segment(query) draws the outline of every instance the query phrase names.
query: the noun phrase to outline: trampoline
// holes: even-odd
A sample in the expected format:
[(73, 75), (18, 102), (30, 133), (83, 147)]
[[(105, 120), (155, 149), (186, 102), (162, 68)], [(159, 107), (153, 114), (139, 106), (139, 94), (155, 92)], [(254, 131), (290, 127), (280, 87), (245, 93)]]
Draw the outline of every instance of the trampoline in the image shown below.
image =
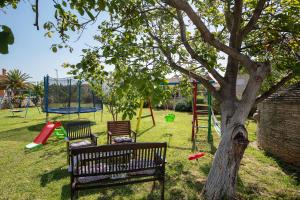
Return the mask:
[(98, 111), (103, 111), (103, 107), (102, 100), (96, 96), (88, 83), (84, 81), (78, 80), (71, 78), (52, 78), (48, 76), (44, 76), (44, 97), (43, 110), (46, 114), (46, 120), (48, 120), (49, 113), (60, 114), (78, 114), (78, 118), (81, 113), (94, 113)]

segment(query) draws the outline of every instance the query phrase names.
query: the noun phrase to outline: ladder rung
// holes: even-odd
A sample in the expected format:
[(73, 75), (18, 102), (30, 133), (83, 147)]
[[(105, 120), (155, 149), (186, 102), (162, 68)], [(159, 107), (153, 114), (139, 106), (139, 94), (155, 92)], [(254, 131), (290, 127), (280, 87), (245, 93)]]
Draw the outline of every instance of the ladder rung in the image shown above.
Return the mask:
[(193, 127), (200, 128), (208, 128), (208, 126), (195, 126)]
[(197, 114), (208, 114), (208, 111), (196, 111)]
[[(149, 115), (147, 115), (141, 116), (141, 119), (146, 118), (152, 116), (151, 114)], [(139, 119), (139, 117), (136, 118)]]

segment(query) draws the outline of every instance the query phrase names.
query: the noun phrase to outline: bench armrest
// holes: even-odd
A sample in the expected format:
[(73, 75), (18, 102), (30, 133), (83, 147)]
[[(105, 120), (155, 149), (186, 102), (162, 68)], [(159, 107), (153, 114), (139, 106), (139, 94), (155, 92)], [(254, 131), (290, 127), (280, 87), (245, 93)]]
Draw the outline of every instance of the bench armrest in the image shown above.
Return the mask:
[(107, 144), (111, 144), (111, 140), (112, 134), (109, 130), (107, 133)]
[(91, 134), (91, 138), (92, 144), (93, 142), (96, 146), (97, 144), (97, 140), (98, 136), (94, 134)]
[(132, 133), (134, 138), (134, 142), (136, 142), (136, 138), (137, 134), (135, 131), (131, 130), (131, 134)]
[(165, 161), (162, 156), (158, 154), (156, 154), (155, 157), (155, 162), (159, 163), (160, 164), (166, 164), (167, 162), (166, 158)]

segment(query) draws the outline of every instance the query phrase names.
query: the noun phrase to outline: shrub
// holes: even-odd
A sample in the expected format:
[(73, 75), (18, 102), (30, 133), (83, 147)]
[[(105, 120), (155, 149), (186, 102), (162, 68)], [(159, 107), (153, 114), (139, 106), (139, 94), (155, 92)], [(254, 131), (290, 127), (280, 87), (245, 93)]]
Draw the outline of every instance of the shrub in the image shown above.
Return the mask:
[(178, 102), (175, 107), (175, 111), (180, 112), (191, 112), (192, 110), (192, 105), (191, 101), (186, 100), (182, 100)]

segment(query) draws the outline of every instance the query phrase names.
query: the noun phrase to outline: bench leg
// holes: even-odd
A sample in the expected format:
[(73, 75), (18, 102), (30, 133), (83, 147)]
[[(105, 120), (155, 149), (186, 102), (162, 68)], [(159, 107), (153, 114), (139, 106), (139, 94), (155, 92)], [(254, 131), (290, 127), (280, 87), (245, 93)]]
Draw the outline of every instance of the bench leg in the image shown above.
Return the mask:
[(69, 142), (66, 142), (66, 146), (67, 150), (66, 153), (67, 151), (67, 164), (70, 165), (70, 157), (69, 146)]
[(71, 184), (71, 200), (75, 200), (76, 198), (76, 192), (73, 188)]
[(160, 188), (161, 192), (160, 190), (161, 194), (161, 200), (164, 200), (164, 188), (165, 190), (164, 185), (164, 180), (161, 180), (160, 183)]

